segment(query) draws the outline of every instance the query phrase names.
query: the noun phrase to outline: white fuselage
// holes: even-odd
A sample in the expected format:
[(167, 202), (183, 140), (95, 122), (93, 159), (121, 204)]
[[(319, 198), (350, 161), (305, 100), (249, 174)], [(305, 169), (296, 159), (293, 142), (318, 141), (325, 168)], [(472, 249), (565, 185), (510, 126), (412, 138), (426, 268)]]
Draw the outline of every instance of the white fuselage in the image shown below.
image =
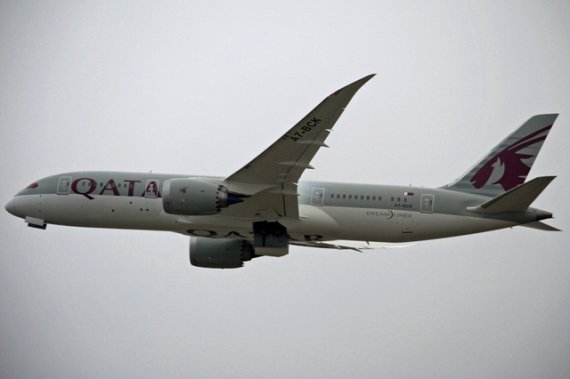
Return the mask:
[[(299, 218), (277, 218), (279, 222), (286, 227), (291, 240), (306, 241), (350, 240), (361, 241), (398, 242), (416, 241), (475, 233), (518, 225), (518, 221), (478, 216), (466, 211), (466, 207), (481, 203), (485, 197), (440, 189), (429, 189), (414, 187), (380, 186), (352, 184), (306, 182), (299, 185)], [(6, 208), (19, 217), (40, 220), (46, 223), (86, 227), (137, 229), (171, 231), (188, 235), (224, 238), (251, 238), (254, 218), (248, 219), (227, 216), (224, 211), (218, 214), (205, 216), (184, 216), (165, 213), (161, 196), (147, 197), (135, 184), (128, 188), (135, 180), (116, 177), (121, 174), (81, 173), (83, 177), (91, 178), (97, 175), (93, 181), (99, 183), (100, 188), (88, 192), (78, 184), (70, 190), (58, 194), (57, 176), (38, 182), (43, 193), (34, 194), (32, 190), (26, 190), (17, 195)], [(116, 189), (108, 188), (109, 180), (126, 182), (124, 186)], [(142, 174), (133, 174), (138, 185), (148, 180)]]

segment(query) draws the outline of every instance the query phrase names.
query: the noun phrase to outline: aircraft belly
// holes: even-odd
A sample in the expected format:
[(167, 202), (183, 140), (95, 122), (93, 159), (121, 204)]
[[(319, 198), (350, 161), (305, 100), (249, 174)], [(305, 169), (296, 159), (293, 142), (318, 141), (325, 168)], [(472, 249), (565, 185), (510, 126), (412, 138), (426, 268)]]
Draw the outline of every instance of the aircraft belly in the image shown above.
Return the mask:
[(401, 212), (396, 216), (393, 211), (386, 210), (342, 207), (323, 207), (325, 211), (335, 219), (339, 225), (341, 232), (337, 239), (368, 241), (393, 242), (411, 241), (409, 239), (401, 238), (402, 230), (405, 229), (410, 217), (405, 217), (413, 212)]
[(93, 200), (81, 195), (43, 195), (42, 206), (43, 218), (49, 223), (73, 226), (115, 228), (161, 230), (172, 230), (176, 228), (175, 217), (165, 214), (162, 210), (162, 204), (160, 199), (150, 199), (121, 196), (92, 196)]
[(515, 223), (487, 218), (470, 217), (458, 215), (431, 213), (424, 213), (412, 211), (340, 207), (323, 207), (323, 210), (336, 220), (342, 233), (338, 237), (338, 239), (385, 242), (408, 242), (470, 234), (514, 226)]
[(417, 213), (415, 219), (416, 219), (413, 240), (423, 240), (450, 237), (477, 233), (511, 227), (517, 225), (516, 223), (507, 221), (487, 218), (471, 217), (459, 215), (440, 214), (436, 213), (432, 214), (421, 213)]
[(323, 208), (304, 204), (299, 204), (300, 219), (284, 218), (278, 221), (286, 227), (289, 234), (294, 240), (337, 240), (341, 232), (338, 222), (326, 212)]
[[(251, 220), (235, 219), (217, 215), (213, 216), (184, 217), (168, 214), (163, 211), (161, 199), (152, 199), (122, 196), (92, 196), (92, 200), (85, 196), (76, 194), (66, 195), (18, 195), (15, 202), (21, 215), (41, 219), (48, 223), (73, 226), (174, 231), (188, 235), (224, 238), (252, 238)], [(324, 206), (320, 207), (300, 204), (300, 219), (288, 218), (279, 219), (280, 223), (286, 227), (291, 238), (300, 241), (354, 240), (359, 241), (392, 242), (407, 242), (469, 234), (510, 227), (517, 224), (512, 222), (480, 217), (397, 210)]]

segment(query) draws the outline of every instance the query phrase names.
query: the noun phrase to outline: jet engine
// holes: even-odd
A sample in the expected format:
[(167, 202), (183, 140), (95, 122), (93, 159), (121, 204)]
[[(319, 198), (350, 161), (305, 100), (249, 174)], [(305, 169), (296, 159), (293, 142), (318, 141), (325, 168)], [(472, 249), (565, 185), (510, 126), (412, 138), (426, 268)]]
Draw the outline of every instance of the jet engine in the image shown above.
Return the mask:
[(192, 216), (203, 215), (210, 215), (218, 213), (224, 208), (234, 203), (242, 201), (241, 199), (228, 193), (228, 189), (222, 183), (210, 179), (200, 178), (177, 178), (164, 181), (163, 189), (163, 208), (165, 212), (172, 214)]
[(195, 266), (207, 268), (238, 268), (243, 266), (243, 262), (249, 261), (256, 256), (252, 244), (246, 240), (234, 239), (218, 239), (203, 237), (190, 237), (190, 247), (189, 251), (190, 263)]

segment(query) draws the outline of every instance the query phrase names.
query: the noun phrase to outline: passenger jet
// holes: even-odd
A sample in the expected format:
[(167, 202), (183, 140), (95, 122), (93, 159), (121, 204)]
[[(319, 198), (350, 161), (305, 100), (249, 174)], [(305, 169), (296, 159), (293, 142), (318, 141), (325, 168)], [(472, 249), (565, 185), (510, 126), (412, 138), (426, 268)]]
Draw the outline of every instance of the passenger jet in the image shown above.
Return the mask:
[(25, 220), (28, 226), (43, 229), (49, 224), (86, 227), (161, 230), (175, 232), (190, 236), (190, 261), (192, 265), (211, 268), (237, 268), (258, 256), (282, 256), (288, 253), (290, 245), (355, 250), (374, 249), (394, 244), (478, 233), (520, 225), (548, 231), (559, 230), (540, 221), (552, 217), (552, 213), (531, 207), (533, 202), (555, 177), (546, 175), (526, 181), (529, 172), (558, 114), (545, 114), (533, 116), (494, 148), (460, 178), (439, 188), (308, 181), (299, 180), (319, 149), (326, 146), (325, 140), (355, 93), (375, 75), (369, 75), (342, 88), (327, 97), (301, 120), (264, 151), (236, 172), (226, 177), (213, 177), (124, 172), (72, 172), (49, 176), (34, 182), (14, 196), (5, 206), (8, 212)]

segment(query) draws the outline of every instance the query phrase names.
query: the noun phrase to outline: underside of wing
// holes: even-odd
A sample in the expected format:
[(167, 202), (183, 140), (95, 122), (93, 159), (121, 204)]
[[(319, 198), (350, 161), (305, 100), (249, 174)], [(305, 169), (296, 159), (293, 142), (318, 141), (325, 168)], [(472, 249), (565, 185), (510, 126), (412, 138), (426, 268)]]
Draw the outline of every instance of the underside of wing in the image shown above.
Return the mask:
[(371, 74), (331, 94), (294, 126), (268, 148), (246, 165), (226, 179), (230, 192), (243, 195), (244, 201), (225, 210), (224, 214), (237, 217), (253, 217), (264, 212), (275, 217), (286, 217), (299, 218), (297, 184), (305, 169), (311, 168), (310, 162), (321, 147), (326, 146), (325, 141), (331, 130), (356, 92), (369, 80), (375, 75)]
[(310, 247), (325, 248), (341, 250), (352, 250), (360, 252), (364, 250), (371, 250), (393, 248), (400, 248), (409, 247), (415, 245), (414, 243), (388, 243), (376, 242), (362, 241), (340, 240), (335, 240), (331, 241), (291, 241), (290, 243), (294, 245)]

